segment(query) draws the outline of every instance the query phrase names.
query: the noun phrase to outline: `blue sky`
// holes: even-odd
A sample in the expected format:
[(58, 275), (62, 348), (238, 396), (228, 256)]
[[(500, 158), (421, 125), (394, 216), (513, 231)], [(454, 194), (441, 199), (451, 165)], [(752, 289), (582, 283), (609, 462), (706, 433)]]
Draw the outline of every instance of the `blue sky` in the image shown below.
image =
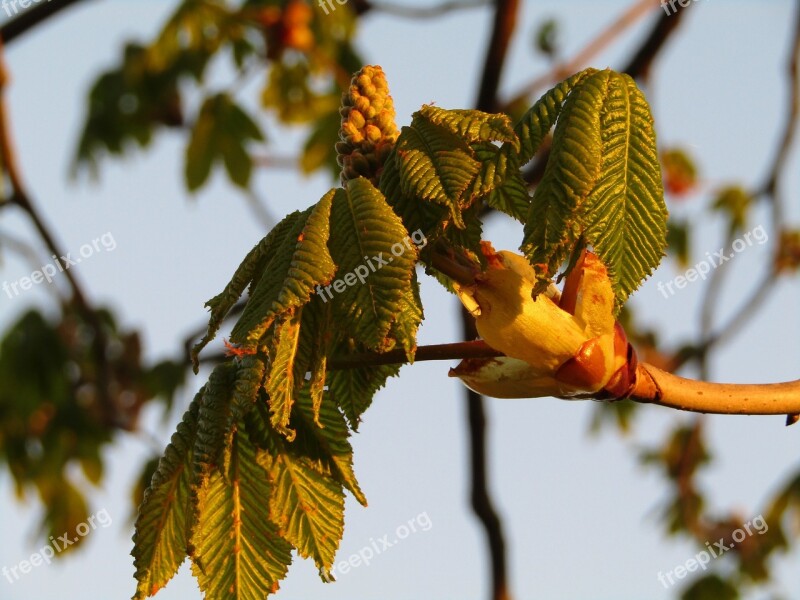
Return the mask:
[[(141, 328), (146, 355), (153, 361), (174, 354), (183, 336), (206, 320), (203, 303), (221, 290), (244, 255), (265, 233), (241, 197), (219, 174), (201, 194), (190, 198), (182, 184), (183, 137), (173, 133), (160, 134), (150, 151), (103, 164), (98, 183), (68, 181), (67, 172), (83, 117), (87, 89), (100, 70), (117, 64), (123, 41), (152, 37), (174, 2), (108, 0), (81, 4), (8, 48), (12, 121), (24, 175), (36, 201), (68, 251), (111, 231), (117, 246), (82, 263), (77, 272), (95, 300), (117, 309), (127, 327)], [(688, 416), (656, 407), (645, 409), (631, 439), (586, 435), (593, 407), (588, 403), (540, 400), (488, 400), (491, 483), (508, 538), (511, 588), (516, 598), (601, 599), (665, 599), (674, 595), (658, 582), (657, 574), (683, 563), (701, 548), (664, 538), (657, 514), (667, 491), (658, 476), (637, 466), (636, 448), (661, 441), (668, 429)], [(322, 585), (310, 561), (296, 560), (277, 598), (483, 599), (490, 579), (482, 534), (469, 508), (464, 406), (460, 383), (447, 377), (447, 363), (422, 363), (406, 368), (377, 395), (354, 442), (357, 475), (370, 503), (366, 510), (348, 499), (345, 535), (338, 557), (345, 558), (415, 522), (418, 530), (329, 585)], [(712, 2), (694, 1), (681, 29), (656, 64), (648, 94), (662, 145), (682, 144), (699, 156), (704, 180), (712, 187), (731, 181), (756, 186), (768, 166), (783, 120), (786, 95), (783, 79), (792, 8), (789, 2)], [(113, 523), (89, 533), (84, 548), (56, 564), (39, 567), (12, 585), (0, 579), (0, 599), (41, 600), (57, 597), (103, 600), (133, 593), (129, 491), (144, 460), (163, 448), (184, 406), (204, 380), (203, 373), (190, 381), (176, 412), (165, 420), (156, 408), (144, 414), (143, 428), (155, 437), (123, 435), (108, 453), (105, 485), (92, 494), (92, 512), (106, 510)], [(375, 16), (364, 21), (358, 43), (366, 58), (386, 70), (401, 125), (425, 102), (452, 109), (473, 106), (488, 31), (489, 11), (480, 8), (427, 23)], [(798, 468), (799, 430), (783, 427), (781, 417), (710, 417), (707, 422), (716, 460), (700, 479), (712, 507), (738, 509), (747, 521), (755, 516), (770, 492)], [(800, 355), (800, 283), (786, 280), (737, 338), (714, 355), (712, 377), (719, 381), (764, 382), (796, 379)], [(568, 57), (628, 5), (624, 1), (526, 2), (501, 89), (508, 95), (547, 67), (531, 50), (534, 25), (550, 15), (560, 18)], [(678, 343), (695, 331), (702, 284), (695, 283), (666, 299), (655, 288), (684, 271), (667, 260), (632, 300), (642, 322), (661, 329), (667, 342)], [(40, 548), (35, 525), (40, 510), (33, 496), (15, 502), (9, 475), (0, 473), (0, 566), (16, 564)], [(261, 172), (254, 182), (275, 218), (313, 203), (332, 185), (323, 175), (305, 178), (286, 172)], [(440, 343), (459, 339), (456, 304), (434, 281), (422, 284), (426, 316), (419, 343)], [(718, 323), (736, 310), (772, 247), (771, 242), (746, 249), (723, 267), (729, 271)], [(694, 260), (721, 247), (725, 226), (704, 213), (705, 195), (670, 209), (693, 220)], [(5, 326), (30, 304), (54, 310), (44, 285), (16, 298), (0, 297), (0, 325)], [(618, 67), (649, 28), (642, 23), (592, 62), (595, 67)], [(800, 597), (800, 552), (778, 562), (776, 590), (786, 597)], [(515, 249), (521, 239), (521, 227), (495, 218), (484, 229), (497, 248)], [(200, 597), (187, 565), (157, 598), (164, 600)], [(784, 186), (787, 199), (800, 195), (800, 156), (795, 148)], [(2, 279), (11, 281), (30, 273), (30, 267), (9, 254), (3, 256)], [(4, 213), (0, 227), (19, 236), (31, 235), (28, 222)], [(282, 133), (280, 155), (292, 155), (300, 136)], [(221, 63), (208, 89), (224, 86), (232, 76)], [(255, 107), (260, 79), (240, 92), (240, 98)], [(800, 222), (800, 203), (790, 200), (786, 220)], [(747, 228), (769, 224), (767, 213), (758, 209)]]

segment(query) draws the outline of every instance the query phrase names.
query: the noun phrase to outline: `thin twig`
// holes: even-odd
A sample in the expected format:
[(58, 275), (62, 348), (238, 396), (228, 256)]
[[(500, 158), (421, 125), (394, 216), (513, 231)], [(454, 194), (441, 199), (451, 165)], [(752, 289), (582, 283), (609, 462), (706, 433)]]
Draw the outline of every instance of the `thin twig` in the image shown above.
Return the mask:
[(6, 45), (49, 18), (64, 9), (76, 4), (82, 0), (49, 0), (45, 3), (39, 4), (26, 10), (9, 22), (0, 27), (0, 37)]
[(652, 0), (638, 0), (593, 39), (570, 60), (557, 64), (547, 73), (536, 78), (524, 86), (513, 95), (511, 99), (505, 102), (505, 106), (511, 106), (530, 97), (542, 88), (557, 82), (569, 76), (578, 71), (587, 64), (590, 59), (595, 56), (637, 21), (658, 7)]
[(372, 10), (382, 12), (398, 17), (413, 19), (427, 19), (443, 15), (457, 10), (487, 7), (491, 5), (490, 0), (466, 0), (462, 1), (454, 0), (428, 7), (412, 7), (386, 2), (369, 2), (365, 4)]
[[(491, 596), (492, 600), (509, 600), (511, 596), (508, 585), (505, 537), (501, 521), (495, 508), (489, 489), (486, 453), (486, 419), (482, 396), (468, 389), (467, 393), (471, 476), (471, 501), (473, 510), (483, 526), (486, 533), (491, 562), (492, 579)], [(495, 112), (498, 107), (498, 90), (511, 39), (515, 30), (519, 11), (519, 0), (496, 0), (492, 30), (486, 53), (476, 101), (476, 109), (486, 112)], [(474, 340), (477, 336), (474, 319), (462, 305), (460, 311), (464, 340)]]
[[(12, 187), (10, 203), (20, 208), (30, 219), (44, 244), (53, 255), (62, 256), (63, 252), (36, 209), (23, 183), (18, 165), (9, 124), (8, 107), (5, 93), (8, 81), (8, 73), (4, 58), (4, 45), (0, 39), (0, 157)], [(72, 303), (91, 329), (93, 334), (91, 347), (97, 368), (97, 384), (98, 402), (105, 414), (106, 422), (111, 425), (126, 428), (130, 425), (118, 422), (115, 408), (109, 393), (109, 367), (106, 355), (107, 339), (99, 316), (89, 302), (74, 272), (68, 269), (62, 270), (72, 291)]]

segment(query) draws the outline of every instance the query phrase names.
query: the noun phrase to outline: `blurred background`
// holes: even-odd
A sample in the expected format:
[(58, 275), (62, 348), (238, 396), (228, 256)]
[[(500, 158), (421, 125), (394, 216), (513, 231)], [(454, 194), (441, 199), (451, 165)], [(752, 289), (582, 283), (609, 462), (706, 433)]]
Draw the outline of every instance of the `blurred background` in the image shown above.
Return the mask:
[[(118, 398), (132, 422), (110, 422), (108, 414), (81, 416), (81, 393), (76, 394), (77, 411), (61, 425), (86, 446), (79, 461), (57, 457), (34, 475), (14, 451), (41, 457), (49, 446), (37, 441), (33, 405), (26, 438), (12, 421), (31, 386), (48, 378), (47, 364), (60, 361), (55, 339), (66, 340), (90, 362), (84, 319), (63, 273), (18, 295), (0, 293), (0, 420), (4, 420), (0, 469), (0, 568), (16, 566), (83, 515), (96, 515), (98, 524), (75, 549), (13, 581), (0, 576), (0, 599), (35, 600), (59, 597), (103, 600), (133, 595), (132, 526), (144, 466), (160, 455), (188, 403), (209, 374), (184, 372), (184, 344), (206, 325), (204, 302), (221, 291), (246, 253), (285, 213), (314, 204), (335, 183), (328, 150), (308, 143), (311, 130), (329, 143), (331, 83), (353, 64), (381, 64), (387, 76), (401, 126), (426, 102), (450, 109), (474, 107), (496, 7), (488, 4), (417, 15), (413, 9), (432, 5), (417, 1), (366, 10), (357, 0), (314, 10), (312, 35), (348, 41), (331, 54), (338, 62), (309, 75), (299, 68), (311, 42), (283, 37), (284, 53), (270, 32), (283, 3), (248, 2), (248, 8), (263, 9), (267, 62), (245, 52), (240, 69), (234, 48), (215, 53), (198, 79), (190, 56), (175, 90), (166, 84), (149, 98), (122, 95), (126, 127), (101, 119), (103, 102), (113, 97), (113, 82), (98, 90), (87, 126), (88, 95), (101, 73), (120, 69), (124, 57), (153, 42), (181, 3), (163, 0), (78, 1), (5, 44), (4, 57), (9, 78), (4, 91), (21, 174), (40, 218), (64, 252), (79, 256), (81, 247), (108, 233), (114, 239), (71, 268), (92, 307), (107, 307), (116, 319), (117, 383), (130, 391)], [(787, 127), (792, 83), (788, 76), (800, 5), (786, 1), (695, 1), (669, 18), (657, 2), (524, 0), (520, 8), (498, 90), (498, 104), (514, 114), (563, 77), (586, 66), (625, 68), (660, 23), (676, 19), (639, 81), (652, 107), (665, 169), (672, 228), (670, 255), (630, 301), (630, 332), (647, 360), (681, 368), (684, 375), (719, 381), (760, 383), (797, 379), (800, 362), (800, 283), (796, 277), (800, 184), (798, 145), (788, 147), (776, 189), (762, 195)], [(783, 417), (696, 416), (658, 407), (602, 407), (592, 402), (486, 399), (489, 487), (506, 539), (508, 590), (512, 598), (605, 599), (677, 598), (703, 575), (718, 575), (692, 598), (743, 598), (800, 599), (800, 426), (785, 427)], [(336, 559), (345, 559), (413, 520), (418, 530), (326, 586), (311, 561), (295, 560), (277, 598), (479, 599), (492, 597), (491, 567), (483, 529), (471, 511), (467, 412), (462, 384), (447, 376), (449, 362), (406, 365), (376, 396), (354, 438), (355, 470), (370, 507), (347, 500), (345, 535)], [(214, 168), (207, 180), (185, 172), (187, 140), (205, 97), (226, 90), (260, 127), (267, 141), (247, 141), (253, 165), (249, 176)], [(11, 285), (50, 259), (28, 212), (13, 205), (0, 212), (1, 280)], [(762, 514), (774, 537), (752, 535), (752, 554), (731, 552), (667, 588), (658, 579), (719, 539), (695, 527), (698, 513), (728, 531)], [(457, 302), (433, 278), (421, 277), (425, 316), (418, 344), (455, 342), (462, 336)], [(697, 281), (667, 297), (657, 289), (716, 251), (761, 225), (768, 241), (747, 247), (713, 272), (717, 282)], [(523, 226), (495, 213), (487, 217), (483, 235), (498, 248), (517, 250)], [(187, 564), (157, 597), (163, 600), (201, 597)], [(704, 335), (731, 326), (731, 335), (698, 354)], [(13, 339), (11, 327), (30, 333), (41, 353)], [(106, 156), (120, 127), (124, 156)], [(35, 308), (53, 327), (22, 315)], [(43, 485), (51, 467), (64, 477)], [(181, 119), (176, 118), (173, 92), (180, 94)], [(775, 512), (777, 496), (785, 499), (785, 512)], [(0, 10), (4, 28), (16, 17)], [(141, 373), (122, 367), (141, 362)], [(769, 286), (751, 305), (756, 289)]]

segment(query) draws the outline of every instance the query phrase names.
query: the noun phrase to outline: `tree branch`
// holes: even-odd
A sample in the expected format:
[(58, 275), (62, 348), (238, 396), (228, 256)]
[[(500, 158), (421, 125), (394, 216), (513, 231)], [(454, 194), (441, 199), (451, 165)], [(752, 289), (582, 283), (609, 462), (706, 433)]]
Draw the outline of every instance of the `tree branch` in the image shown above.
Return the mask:
[(0, 37), (6, 45), (8, 44), (28, 31), (62, 10), (76, 4), (83, 0), (48, 0), (48, 1), (25, 10), (18, 16), (0, 28)]
[(684, 378), (667, 372), (646, 363), (640, 363), (637, 372), (637, 382), (631, 397), (634, 401), (659, 405), (679, 410), (702, 413), (750, 415), (783, 415), (800, 413), (800, 380), (782, 383), (762, 384), (734, 384), (703, 382)]
[(359, 12), (363, 13), (370, 10), (382, 12), (398, 17), (414, 19), (426, 19), (443, 15), (456, 10), (486, 7), (491, 5), (490, 0), (468, 0), (460, 1), (456, 0), (445, 2), (435, 6), (425, 7), (410, 7), (399, 4), (395, 4), (388, 2), (367, 2), (366, 0), (360, 3)]

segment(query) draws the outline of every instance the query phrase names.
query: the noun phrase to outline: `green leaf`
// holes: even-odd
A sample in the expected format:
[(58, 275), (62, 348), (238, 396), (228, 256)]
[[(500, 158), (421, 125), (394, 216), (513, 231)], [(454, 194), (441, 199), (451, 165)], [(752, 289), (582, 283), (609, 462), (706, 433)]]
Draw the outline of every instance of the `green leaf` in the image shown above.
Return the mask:
[(247, 348), (254, 348), (278, 315), (307, 303), (316, 286), (325, 285), (332, 279), (336, 269), (327, 246), (329, 234), (329, 220), (332, 202), (336, 192), (332, 190), (315, 205), (303, 212), (281, 243), (274, 248), (274, 258), (270, 261), (268, 269), (255, 286), (241, 317), (231, 332), (231, 340)]
[(248, 437), (244, 427), (240, 422), (232, 439), (230, 468), (224, 475), (216, 469), (203, 484), (199, 494), (198, 522), (192, 538), (192, 570), (207, 600), (261, 600), (278, 589), (278, 582), (286, 575), (288, 566), (291, 562), (291, 546), (279, 533), (275, 524), (270, 520), (267, 498), (277, 491), (271, 484), (266, 472), (256, 459), (256, 449)]
[(198, 114), (186, 152), (185, 173), (187, 186), (190, 191), (197, 191), (207, 180), (215, 161), (222, 160), (232, 182), (241, 187), (247, 187), (252, 169), (252, 161), (245, 145), (252, 141), (263, 141), (264, 137), (256, 123), (225, 93), (220, 93), (206, 99)]
[[(237, 373), (237, 366), (230, 361), (218, 365), (214, 368), (204, 389), (200, 403), (197, 432), (194, 449), (194, 476), (198, 486), (203, 485), (213, 468), (220, 468), (224, 460), (223, 452), (232, 427), (232, 406)], [(193, 499), (195, 506), (199, 499), (195, 492)]]
[(207, 333), (202, 339), (192, 350), (192, 359), (196, 373), (198, 369), (197, 359), (200, 352), (215, 336), (224, 319), (242, 295), (247, 286), (251, 284), (251, 293), (253, 288), (252, 284), (259, 281), (265, 272), (269, 272), (277, 249), (282, 246), (287, 238), (303, 215), (298, 210), (288, 215), (265, 236), (247, 255), (235, 272), (231, 280), (222, 292), (205, 303), (211, 312)]
[(660, 262), (666, 242), (666, 212), (652, 120), (646, 101), (630, 77), (606, 70), (586, 76), (565, 100), (555, 132), (552, 150), (542, 181), (534, 193), (526, 225), (522, 248), (540, 276), (539, 290), (548, 282), (582, 239), (590, 244), (607, 267), (619, 307)]
[(388, 203), (400, 218), (408, 231), (421, 231), (428, 235), (442, 220), (446, 219), (449, 213), (444, 206), (418, 199), (412, 195), (407, 194), (402, 190), (400, 174), (396, 150), (393, 150), (386, 159), (379, 183), (379, 188)]
[(323, 470), (327, 472), (352, 493), (363, 506), (367, 506), (367, 501), (356, 479), (353, 469), (353, 451), (348, 439), (350, 434), (344, 417), (332, 398), (327, 396), (317, 407), (306, 388), (298, 397), (292, 422), (298, 433), (297, 439), (291, 446), (292, 450), (300, 455), (321, 463)]
[(303, 307), (295, 310), (276, 326), (274, 342), (274, 355), (266, 388), (268, 393), (272, 424), (275, 429), (285, 435), (291, 442), (296, 433), (288, 428), (292, 405), (295, 397), (296, 385), (294, 365), (297, 354), (301, 328), (300, 325), (302, 317)]
[(157, 593), (174, 575), (186, 556), (189, 521), (191, 517), (189, 495), (192, 478), (193, 450), (197, 431), (200, 399), (203, 392), (202, 388), (189, 407), (159, 462), (139, 510), (135, 526), (133, 556), (136, 570), (135, 577), (138, 583), (134, 600), (142, 600)]
[(628, 297), (659, 264), (665, 252), (667, 211), (663, 197), (662, 179), (652, 118), (647, 101), (632, 79), (627, 75), (609, 72), (605, 99), (601, 116), (602, 165), (599, 180), (581, 209), (581, 220), (586, 224), (585, 237), (608, 268), (618, 305), (622, 305)]
[[(328, 347), (331, 334), (331, 305), (324, 302), (322, 296), (313, 296), (310, 301), (303, 309), (300, 337), (298, 344), (298, 350), (294, 365), (294, 375), (297, 391), (307, 382), (314, 409), (315, 420), (318, 417), (319, 406), (322, 400), (326, 378)], [(310, 372), (310, 379), (306, 381), (306, 376)]]
[(409, 288), (405, 291), (395, 320), (392, 325), (391, 335), (404, 350), (409, 362), (413, 362), (417, 346), (417, 331), (424, 317), (423, 307), (419, 293), (419, 285), (416, 274), (412, 272), (413, 277)]
[(715, 574), (709, 574), (694, 582), (681, 594), (681, 600), (737, 600), (741, 597), (735, 585)]
[[(329, 392), (346, 416), (353, 430), (357, 431), (361, 416), (371, 403), (375, 393), (385, 385), (387, 379), (391, 376), (397, 375), (400, 369), (400, 365), (381, 365), (383, 366), (342, 369), (328, 372), (328, 384)], [(358, 350), (358, 346), (353, 346), (354, 351)]]
[(531, 202), (531, 197), (528, 191), (528, 187), (520, 171), (519, 159), (513, 153), (507, 157), (506, 173), (501, 183), (492, 190), (486, 198), (486, 202), (489, 206), (510, 216), (524, 224), (529, 213)]
[(335, 311), (341, 315), (350, 328), (349, 335), (376, 351), (385, 350), (390, 344), (387, 338), (392, 324), (401, 308), (405, 292), (409, 287), (418, 252), (402, 222), (387, 204), (382, 194), (365, 178), (349, 180), (347, 190), (337, 190), (331, 211), (331, 253), (338, 267), (340, 276), (334, 283), (333, 291), (326, 289), (325, 293), (332, 297)]
[(396, 151), (400, 176), (401, 189), (404, 193), (421, 199), (435, 202), (448, 208), (455, 224), (462, 229), (464, 224), (461, 218), (461, 210), (470, 204), (471, 198), (465, 197), (473, 181), (481, 168), (481, 164), (474, 156), (472, 150), (463, 139), (432, 123), (416, 113), (411, 125), (403, 128), (397, 142)]
[(520, 141), (519, 163), (523, 165), (530, 161), (536, 153), (545, 137), (556, 122), (566, 98), (574, 88), (588, 76), (598, 72), (594, 69), (586, 69), (561, 82), (547, 92), (532, 106), (515, 126), (515, 131)]
[(422, 116), (433, 124), (441, 127), (451, 133), (470, 143), (495, 141), (508, 142), (519, 152), (519, 141), (508, 116), (504, 114), (493, 114), (475, 110), (460, 109), (450, 110), (425, 104), (417, 114)]
[(260, 456), (271, 461), (270, 479), (274, 484), (269, 503), (271, 520), (278, 525), (280, 535), (292, 543), (303, 558), (312, 557), (326, 580), (331, 578), (328, 572), (332, 565), (344, 529), (344, 497), (341, 484), (315, 469), (310, 460), (284, 452), (273, 459), (264, 452)]

